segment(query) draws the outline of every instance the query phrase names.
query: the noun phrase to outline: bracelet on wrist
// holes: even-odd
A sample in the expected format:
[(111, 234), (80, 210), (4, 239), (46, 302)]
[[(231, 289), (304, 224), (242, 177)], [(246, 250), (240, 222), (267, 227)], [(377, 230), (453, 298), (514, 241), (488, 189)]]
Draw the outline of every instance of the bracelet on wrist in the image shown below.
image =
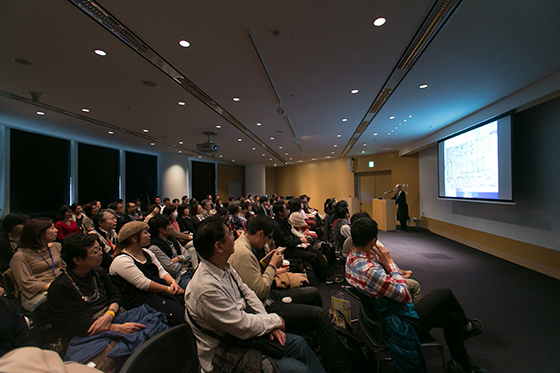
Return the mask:
[(109, 314), (113, 316), (114, 317), (116, 316), (115, 312), (111, 310), (107, 310), (105, 313), (105, 314)]
[(171, 293), (171, 289), (170, 286), (168, 286), (166, 291), (167, 293)]

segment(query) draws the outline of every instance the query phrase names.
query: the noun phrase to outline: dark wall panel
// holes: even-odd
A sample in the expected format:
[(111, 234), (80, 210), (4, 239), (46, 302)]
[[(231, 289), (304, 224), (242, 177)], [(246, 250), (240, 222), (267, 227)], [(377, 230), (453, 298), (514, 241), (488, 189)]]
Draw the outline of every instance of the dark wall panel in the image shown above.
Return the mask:
[(10, 211), (20, 211), (33, 216), (46, 215), (52, 215), (57, 205), (69, 203), (69, 157), (70, 141), (18, 130), (11, 128), (10, 133), (11, 140), (10, 145)]
[[(131, 152), (126, 152), (126, 195), (127, 201), (131, 201), (137, 197), (141, 198), (143, 205), (149, 204), (152, 198), (156, 194), (157, 188), (157, 156), (142, 154)], [(151, 198), (148, 201), (147, 197)]]
[(191, 180), (192, 196), (200, 201), (210, 194), (210, 195), (214, 196), (216, 188), (216, 165), (212, 163), (192, 161)]
[(94, 200), (100, 200), (104, 209), (110, 203), (117, 200), (119, 195), (119, 152), (118, 150), (80, 143), (78, 146), (78, 198), (80, 202), (84, 204)]

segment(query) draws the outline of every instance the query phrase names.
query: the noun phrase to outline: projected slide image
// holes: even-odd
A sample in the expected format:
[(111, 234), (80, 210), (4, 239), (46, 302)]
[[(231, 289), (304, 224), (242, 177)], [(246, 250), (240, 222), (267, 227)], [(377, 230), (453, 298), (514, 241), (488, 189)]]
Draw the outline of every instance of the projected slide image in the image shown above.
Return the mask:
[(498, 128), (497, 120), (469, 132), (455, 137), (444, 142), (445, 182), (445, 196), (452, 197), (498, 199), (499, 195)]

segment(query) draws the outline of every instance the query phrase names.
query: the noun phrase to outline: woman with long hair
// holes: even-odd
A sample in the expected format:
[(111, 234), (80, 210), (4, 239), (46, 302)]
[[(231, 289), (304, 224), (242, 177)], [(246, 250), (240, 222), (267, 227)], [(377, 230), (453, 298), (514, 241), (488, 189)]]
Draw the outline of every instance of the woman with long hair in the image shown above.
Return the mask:
[(58, 210), (56, 217), (57, 217), (57, 221), (55, 226), (57, 230), (58, 239), (61, 243), (64, 239), (64, 238), (71, 234), (80, 233), (80, 231), (77, 225), (76, 221), (73, 220), (73, 213), (70, 207), (66, 205), (62, 205)]
[(123, 307), (128, 309), (140, 306), (144, 303), (157, 310), (166, 314), (170, 325), (174, 325), (185, 322), (184, 302), (181, 296), (184, 292), (173, 277), (164, 269), (153, 253), (145, 248), (150, 244), (150, 235), (148, 231), (149, 227), (147, 223), (135, 221), (125, 224), (121, 229), (118, 235), (118, 242), (109, 271), (123, 298)]
[(53, 242), (57, 239), (57, 230), (52, 220), (48, 218), (36, 218), (28, 221), (24, 226), (21, 232), (20, 241), (20, 249), (15, 253), (11, 262), (11, 268), (19, 290), (21, 291), (22, 299), (22, 306), (30, 312), (46, 300), (46, 292), (51, 283), (60, 273), (62, 260), (60, 256), (61, 244)]

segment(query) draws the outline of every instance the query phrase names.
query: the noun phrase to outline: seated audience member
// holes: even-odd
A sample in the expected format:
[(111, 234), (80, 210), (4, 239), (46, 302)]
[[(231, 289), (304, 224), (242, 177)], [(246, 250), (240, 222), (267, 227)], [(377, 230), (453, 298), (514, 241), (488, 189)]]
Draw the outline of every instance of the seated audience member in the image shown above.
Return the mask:
[(84, 217), (85, 217), (83, 213), (82, 205), (78, 203), (73, 203), (70, 207), (71, 210), (73, 215), (71, 220), (75, 221), (78, 228), (82, 233), (86, 233), (88, 232), (83, 232), (83, 228), (82, 226)]
[(125, 219), (125, 210), (124, 203), (120, 201), (115, 201), (117, 202), (113, 202), (108, 205), (108, 209), (114, 210), (113, 211), (114, 215), (116, 219), (117, 224), (114, 230), (118, 233), (123, 225), (127, 222)]
[(65, 237), (71, 234), (80, 233), (79, 229), (76, 222), (72, 219), (73, 215), (72, 211), (68, 205), (62, 205), (58, 210), (56, 215), (57, 221), (55, 225), (58, 232), (57, 233), (58, 240), (61, 242), (63, 241)]
[(194, 197), (190, 202), (190, 209), (192, 218), (191, 219), (196, 230), (197, 225), (207, 217), (203, 208)]
[(183, 195), (185, 196), (182, 196), (181, 201), (182, 199), (182, 204), (184, 204), (188, 205), (189, 203), (189, 197), (187, 195)]
[(273, 216), (272, 212), (270, 210), (270, 202), (268, 198), (267, 197), (263, 197), (261, 198), (260, 199), (260, 206), (257, 206), (259, 207), (255, 209), (255, 214), (258, 215)]
[(137, 209), (136, 204), (133, 202), (128, 202), (126, 205), (126, 212), (124, 216), (125, 223), (127, 222), (140, 220), (140, 216)]
[(337, 221), (333, 229), (333, 234), (336, 241), (340, 248), (342, 248), (345, 240), (351, 236), (351, 231), (350, 224), (349, 220), (351, 215), (349, 207), (347, 201), (341, 201), (335, 205), (334, 211)]
[(308, 203), (310, 199), (311, 198), (304, 194), (298, 197), (302, 201), (302, 204), (301, 211), (305, 219), (309, 226), (309, 230), (315, 231), (317, 227), (317, 212), (314, 208), (310, 207), (309, 207)]
[(17, 250), (18, 244), (20, 239), (21, 231), (24, 225), (29, 219), (27, 215), (17, 212), (6, 214), (2, 222), (2, 231), (0, 234), (0, 273), (2, 273), (10, 267), (10, 262), (14, 254)]
[(157, 204), (153, 204), (149, 207), (148, 212), (148, 213), (145, 218), (144, 221), (146, 223), (154, 216), (159, 215), (161, 211), (161, 207)]
[(204, 215), (203, 219), (199, 219), (201, 221), (215, 214), (216, 212), (211, 198), (207, 198), (209, 199), (202, 200), (201, 205), (203, 209), (202, 215)]
[(223, 208), (224, 206), (223, 202), (219, 196), (217, 196), (215, 202), (215, 209), (218, 210), (219, 208)]
[(250, 203), (243, 201), (244, 202), (240, 202), (240, 209), (237, 215), (241, 221), (242, 221), (246, 228), (249, 213), (249, 209)]
[(176, 325), (185, 321), (184, 306), (181, 295), (185, 292), (177, 283), (169, 273), (165, 271), (153, 253), (145, 248), (150, 244), (149, 225), (143, 222), (132, 222), (125, 224), (119, 233), (117, 248), (109, 272), (123, 299), (123, 308), (128, 309), (137, 307), (145, 303), (156, 310), (165, 313), (168, 318), (168, 325)]
[(93, 202), (88, 203), (84, 206), (84, 210), (85, 216), (82, 222), (82, 229), (83, 233), (88, 233), (94, 230), (95, 228), (93, 221), (93, 216), (100, 210), (97, 206), (95, 201)]
[(168, 206), (172, 204), (171, 201), (172, 200), (168, 197), (165, 197), (163, 200), (163, 209)]
[(162, 203), (161, 201), (161, 197), (156, 195), (153, 200), (154, 204), (156, 204), (159, 208), (158, 213), (160, 213), (163, 209), (165, 207)]
[(239, 218), (238, 214), (241, 210), (241, 204), (237, 201), (231, 201), (228, 205), (229, 218), (226, 222), (226, 224), (229, 228), (234, 234), (234, 238), (237, 239), (245, 230), (246, 224)]
[(117, 223), (116, 218), (114, 215), (113, 210), (107, 209), (102, 209), (93, 218), (95, 229), (88, 234), (95, 235), (98, 242), (103, 251), (103, 260), (101, 266), (107, 271), (113, 258), (117, 243), (117, 234), (115, 230)]
[(172, 204), (176, 207), (178, 207), (180, 204), (181, 203), (179, 199), (177, 198), (176, 198), (172, 200)]
[(219, 216), (224, 222), (226, 224), (229, 218), (229, 212), (226, 207), (221, 207), (217, 209), (216, 216)]
[[(117, 360), (107, 356), (117, 344), (122, 337), (117, 335), (107, 336), (106, 343), (94, 349), (92, 344), (87, 344), (88, 340), (82, 340), (78, 343), (69, 343), (75, 337), (90, 337), (108, 331), (127, 335), (146, 328), (143, 322), (153, 322), (153, 316), (144, 320), (136, 309), (125, 313), (120, 306), (122, 302), (121, 296), (109, 277), (100, 266), (102, 259), (102, 251), (94, 236), (90, 235), (74, 235), (65, 240), (63, 244), (61, 254), (67, 266), (49, 288), (47, 300), (48, 309), (53, 326), (61, 333), (62, 341), (65, 348), (70, 344), (67, 353), (67, 357), (80, 357), (83, 363), (91, 361), (96, 364), (96, 368), (106, 372), (115, 371)], [(162, 331), (166, 326), (160, 324), (157, 330)]]
[[(315, 287), (302, 287), (287, 289), (271, 289), (275, 276), (287, 271), (281, 268), (283, 256), (274, 249), (264, 256), (264, 248), (273, 235), (274, 223), (272, 218), (265, 216), (257, 216), (249, 221), (247, 231), (236, 240), (234, 246), (235, 250), (229, 259), (229, 262), (239, 275), (245, 284), (252, 290), (263, 303), (267, 312), (277, 314), (284, 319), (287, 332), (296, 333), (313, 333), (321, 348), (324, 363), (329, 372), (351, 372), (351, 364), (339, 339), (336, 331), (328, 313), (323, 307), (321, 293)], [(282, 302), (283, 297), (291, 297), (291, 303)], [(259, 261), (255, 253), (264, 258)], [(298, 274), (292, 274), (295, 278)]]
[(26, 322), (15, 303), (2, 296), (3, 289), (0, 287), (0, 357), (13, 350), (21, 347), (30, 346), (36, 346), (36, 344), (30, 333)]
[[(452, 359), (449, 363), (447, 371), (453, 373), (487, 372), (485, 370), (472, 365), (463, 341), (481, 333), (483, 329), (482, 323), (476, 319), (467, 318), (463, 309), (451, 290), (447, 289), (435, 289), (416, 302), (411, 303), (411, 295), (401, 270), (393, 260), (391, 254), (384, 246), (378, 245), (377, 238), (378, 230), (377, 223), (370, 218), (361, 218), (352, 223), (351, 233), (354, 246), (346, 264), (346, 278), (349, 284), (361, 291), (375, 298), (386, 321), (385, 325), (387, 333), (392, 335), (391, 343), (387, 343), (392, 354), (404, 348), (414, 354), (415, 348), (411, 348), (406, 336), (417, 334), (420, 339), (425, 338), (433, 327), (443, 327), (445, 337)], [(412, 355), (405, 353), (397, 355), (402, 359)], [(420, 351), (418, 357), (422, 360)], [(400, 364), (396, 359), (394, 364)]]
[[(403, 274), (411, 295), (411, 299), (413, 303), (417, 301), (421, 298), (421, 288), (419, 283), (415, 280), (411, 278), (412, 274), (412, 270), (402, 270)], [(342, 247), (342, 256), (346, 259), (349, 255), (353, 247), (352, 236), (346, 238)], [(366, 212), (360, 212), (353, 214), (350, 220), (350, 226), (357, 220), (361, 218), (367, 218), (371, 219), (370, 215)], [(377, 240), (377, 245), (383, 246), (380, 240)]]
[(46, 300), (46, 292), (51, 283), (60, 273), (61, 260), (60, 255), (60, 243), (55, 243), (57, 236), (57, 230), (52, 220), (48, 218), (35, 218), (26, 222), (21, 232), (19, 247), (21, 248), (14, 254), (11, 263), (11, 268), (19, 290), (21, 294), (22, 305), (26, 310), (31, 311)]
[(275, 223), (274, 236), (274, 241), (277, 247), (287, 247), (283, 253), (286, 258), (302, 259), (308, 261), (312, 266), (314, 274), (318, 280), (327, 284), (340, 283), (340, 279), (335, 278), (334, 274), (321, 252), (309, 246), (306, 237), (299, 237), (293, 233), (291, 225), (288, 220), (289, 210), (284, 202), (278, 201), (273, 204), (273, 210), (275, 214), (274, 223)]
[(148, 224), (150, 228), (148, 230), (151, 236), (151, 241), (148, 248), (156, 257), (165, 270), (174, 278), (181, 288), (185, 289), (192, 276), (193, 270), (191, 266), (191, 253), (180, 244), (172, 235), (173, 225), (168, 215), (163, 215), (152, 218)]
[(228, 334), (241, 339), (269, 335), (271, 339), (277, 339), (284, 347), (284, 357), (277, 360), (281, 372), (325, 372), (311, 349), (301, 337), (284, 333), (285, 325), (283, 319), (276, 314), (268, 314), (260, 300), (247, 286), (227, 261), (234, 251), (233, 235), (221, 219), (212, 217), (204, 221), (198, 226), (195, 236), (195, 246), (202, 259), (193, 278), (187, 287), (185, 298), (188, 315), (187, 319), (197, 339), (199, 361), (204, 372), (211, 372), (223, 368), (222, 350), (223, 344), (219, 348), (220, 340), (214, 336)]
[(192, 236), (188, 234), (181, 232), (179, 225), (176, 220), (178, 215), (176, 207), (172, 203), (164, 208), (162, 215), (168, 216), (172, 225), (171, 235), (182, 244), (185, 245), (192, 240)]
[(136, 198), (132, 200), (134, 201), (133, 202), (136, 206), (136, 211), (138, 214), (138, 219), (136, 219), (141, 221), (144, 220), (144, 212), (142, 209), (142, 203), (140, 198)]
[(301, 209), (302, 203), (299, 198), (291, 198), (288, 203), (289, 209), (291, 212), (288, 220), (293, 227), (299, 232), (302, 233), (311, 241), (318, 238), (316, 233), (308, 229), (309, 227), (305, 219), (305, 214), (303, 214)]
[(194, 233), (194, 226), (191, 219), (189, 205), (187, 204), (181, 204), (177, 209), (178, 216), (177, 221), (179, 228), (180, 232), (191, 235)]

